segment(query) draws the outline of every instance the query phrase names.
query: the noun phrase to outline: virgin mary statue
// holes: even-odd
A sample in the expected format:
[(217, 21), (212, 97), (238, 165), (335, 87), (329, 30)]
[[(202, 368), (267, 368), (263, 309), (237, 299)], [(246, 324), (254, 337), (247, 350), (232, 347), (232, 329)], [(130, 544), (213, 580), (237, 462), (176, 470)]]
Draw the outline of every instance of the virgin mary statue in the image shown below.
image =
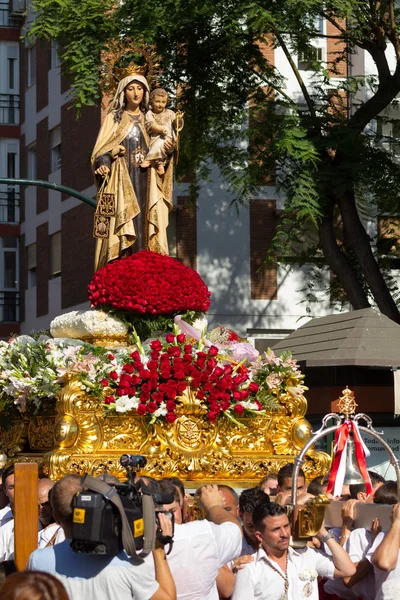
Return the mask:
[[(168, 245), (166, 231), (168, 224), (168, 214), (172, 207), (173, 161), (170, 160), (164, 175), (159, 175), (146, 159), (149, 146), (149, 137), (145, 127), (144, 113), (148, 110), (149, 88), (146, 78), (139, 74), (132, 74), (122, 79), (119, 84), (108, 113), (101, 127), (93, 152), (91, 160), (92, 168), (98, 188), (98, 203), (95, 216), (94, 235), (97, 239), (95, 263), (95, 271), (110, 261), (143, 249), (147, 249), (168, 255)], [(164, 149), (171, 154), (174, 145), (167, 141)]]

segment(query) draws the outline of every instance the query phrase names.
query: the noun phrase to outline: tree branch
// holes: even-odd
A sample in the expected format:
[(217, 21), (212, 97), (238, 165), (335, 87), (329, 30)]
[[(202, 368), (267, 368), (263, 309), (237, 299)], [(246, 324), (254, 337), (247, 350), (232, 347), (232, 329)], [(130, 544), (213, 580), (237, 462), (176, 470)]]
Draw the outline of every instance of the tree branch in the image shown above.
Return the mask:
[(349, 121), (349, 129), (356, 135), (360, 135), (370, 121), (376, 117), (381, 112), (396, 98), (400, 91), (400, 64), (398, 63), (395, 73), (386, 78), (380, 82), (377, 92), (366, 102), (359, 107)]
[(279, 42), (290, 65), (301, 89), (303, 93), (305, 100), (311, 115), (314, 121), (316, 126), (319, 127), (315, 110), (314, 105), (298, 69), (294, 62), (292, 57), (281, 35), (274, 30), (274, 34)]
[(396, 55), (397, 61), (400, 62), (400, 45), (399, 38), (397, 30), (395, 13), (393, 0), (389, 0), (389, 15), (391, 27), (391, 31), (389, 32), (388, 36), (394, 48)]
[(291, 104), (296, 107), (298, 106), (296, 102), (287, 94), (279, 87), (269, 81), (257, 72), (257, 76), (267, 85), (278, 93), (284, 98)]
[(339, 25), (335, 19), (327, 13), (324, 11), (320, 11), (320, 15), (324, 17), (327, 20), (342, 33), (343, 36), (348, 37), (348, 33), (346, 29)]
[(354, 270), (345, 254), (343, 253), (338, 245), (336, 236), (334, 231), (332, 214), (331, 213), (324, 216), (321, 221), (319, 228), (319, 236), (320, 244), (327, 262), (333, 273), (337, 276), (345, 291), (347, 297), (354, 310), (370, 307), (368, 299), (360, 283)]

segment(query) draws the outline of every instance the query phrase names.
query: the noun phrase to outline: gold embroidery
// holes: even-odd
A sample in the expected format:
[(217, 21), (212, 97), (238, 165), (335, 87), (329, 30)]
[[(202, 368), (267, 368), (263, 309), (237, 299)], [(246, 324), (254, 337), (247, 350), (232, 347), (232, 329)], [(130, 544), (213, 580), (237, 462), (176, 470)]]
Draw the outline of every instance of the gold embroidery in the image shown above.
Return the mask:
[(96, 238), (105, 239), (109, 237), (110, 229), (110, 219), (106, 217), (99, 215), (95, 214), (94, 221), (93, 237)]
[(98, 197), (97, 208), (96, 213), (100, 215), (108, 217), (115, 216), (115, 193), (101, 193)]

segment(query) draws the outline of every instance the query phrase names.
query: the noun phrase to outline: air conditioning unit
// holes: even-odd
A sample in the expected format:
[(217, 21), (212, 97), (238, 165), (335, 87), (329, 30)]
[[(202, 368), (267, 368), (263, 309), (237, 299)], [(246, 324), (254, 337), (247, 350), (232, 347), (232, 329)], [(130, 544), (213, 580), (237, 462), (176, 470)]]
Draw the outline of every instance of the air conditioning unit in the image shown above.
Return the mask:
[(10, 15), (11, 17), (15, 17), (22, 16), (26, 9), (26, 0), (10, 0)]

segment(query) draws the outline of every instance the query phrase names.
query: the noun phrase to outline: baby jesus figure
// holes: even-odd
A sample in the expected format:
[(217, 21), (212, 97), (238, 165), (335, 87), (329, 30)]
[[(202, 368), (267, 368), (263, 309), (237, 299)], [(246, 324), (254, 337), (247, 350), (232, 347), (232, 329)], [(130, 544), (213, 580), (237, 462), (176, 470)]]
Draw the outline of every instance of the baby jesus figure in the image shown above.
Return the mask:
[(145, 159), (141, 166), (145, 167), (149, 166), (153, 163), (159, 175), (163, 175), (165, 171), (164, 167), (168, 156), (164, 148), (165, 142), (170, 141), (177, 142), (178, 134), (183, 128), (183, 113), (180, 111), (174, 112), (166, 107), (169, 99), (168, 94), (163, 88), (157, 88), (150, 93), (150, 101), (151, 109), (146, 113), (145, 120), (146, 129), (150, 136), (150, 147)]

